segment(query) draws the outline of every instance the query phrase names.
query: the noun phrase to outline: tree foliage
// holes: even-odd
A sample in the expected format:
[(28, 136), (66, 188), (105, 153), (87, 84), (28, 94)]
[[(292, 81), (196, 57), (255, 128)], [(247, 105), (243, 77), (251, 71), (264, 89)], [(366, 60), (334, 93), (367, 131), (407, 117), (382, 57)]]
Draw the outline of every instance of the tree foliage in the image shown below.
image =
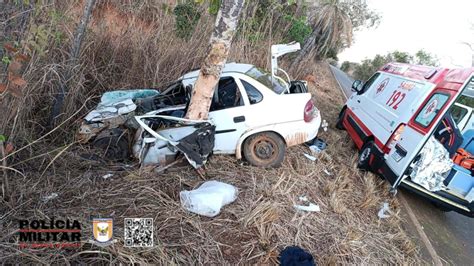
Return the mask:
[[(364, 59), (361, 63), (356, 65), (354, 69), (354, 78), (361, 80), (367, 80), (371, 76), (379, 69), (384, 65), (390, 62), (394, 62), (414, 64), (433, 66), (438, 66), (438, 59), (433, 55), (423, 50), (419, 50), (414, 56), (406, 52), (394, 51), (385, 55), (381, 55), (377, 54), (373, 59)], [(350, 65), (352, 63), (346, 62), (341, 65), (344, 67), (343, 71), (349, 71)]]
[(176, 35), (181, 38), (188, 39), (192, 34), (201, 16), (198, 7), (197, 3), (192, 1), (188, 1), (178, 5), (174, 8)]

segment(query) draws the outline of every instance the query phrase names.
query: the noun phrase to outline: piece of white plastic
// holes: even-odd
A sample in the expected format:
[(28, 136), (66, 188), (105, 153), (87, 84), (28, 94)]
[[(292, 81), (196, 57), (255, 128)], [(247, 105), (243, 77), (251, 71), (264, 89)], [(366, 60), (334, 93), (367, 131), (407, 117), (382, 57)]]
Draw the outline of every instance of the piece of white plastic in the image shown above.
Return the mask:
[[(380, 209), (378, 213), (378, 217), (381, 219), (385, 219), (390, 217), (392, 215), (390, 215), (391, 213), (388, 202), (384, 202), (382, 208)], [(386, 214), (387, 213), (389, 214)]]
[(217, 181), (207, 181), (198, 188), (190, 191), (180, 191), (180, 198), (182, 207), (188, 211), (201, 215), (209, 217), (213, 217), (219, 214), (222, 207), (233, 202), (237, 197), (238, 189), (232, 185)]
[(50, 195), (42, 197), (42, 201), (45, 203), (49, 202), (49, 201), (54, 199), (58, 197), (58, 194), (56, 193), (51, 193)]
[(310, 202), (308, 206), (300, 205), (294, 205), (294, 207), (298, 210), (312, 212), (320, 212), (320, 208), (319, 205), (314, 204)]
[(107, 179), (113, 176), (113, 174), (111, 173), (109, 173), (102, 176), (103, 179)]
[(329, 124), (327, 124), (329, 123), (325, 120), (324, 119), (321, 125), (321, 126), (325, 132), (327, 132)]
[(312, 161), (316, 161), (317, 158), (308, 154), (304, 153), (304, 156), (310, 160)]

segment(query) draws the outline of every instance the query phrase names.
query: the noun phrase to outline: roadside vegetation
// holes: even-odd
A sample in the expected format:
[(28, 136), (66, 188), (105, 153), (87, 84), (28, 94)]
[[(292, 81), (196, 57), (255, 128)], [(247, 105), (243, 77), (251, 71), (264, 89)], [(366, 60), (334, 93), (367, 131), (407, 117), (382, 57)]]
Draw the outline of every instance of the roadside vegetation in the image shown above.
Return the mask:
[[(157, 174), (153, 168), (137, 169), (134, 162), (112, 163), (83, 155), (88, 153), (87, 147), (77, 145), (74, 136), (81, 119), (98, 101), (103, 92), (114, 89), (162, 87), (190, 70), (198, 68), (205, 56), (220, 1), (99, 1), (93, 9), (77, 62), (72, 62), (72, 42), (85, 2), (65, 0), (43, 5), (34, 1), (9, 1), (1, 13), (0, 38), (2, 65), (0, 93), (0, 135), (5, 136), (5, 155), (2, 160), (2, 181), (0, 209), (0, 260), (7, 263), (101, 263), (168, 263), (192, 264), (276, 263), (279, 252), (288, 245), (298, 245), (308, 250), (320, 264), (411, 264), (420, 263), (417, 250), (401, 226), (398, 202), (389, 196), (387, 186), (377, 177), (358, 171), (355, 166), (357, 156), (346, 133), (330, 128), (319, 136), (329, 143), (328, 149), (317, 156), (317, 162), (309, 161), (302, 153), (311, 153), (305, 146), (289, 148), (283, 167), (276, 169), (264, 169), (250, 166), (230, 156), (213, 156), (207, 165), (205, 177), (200, 177), (189, 165), (175, 166)], [(349, 5), (336, 0), (315, 2), (259, 0), (247, 1), (230, 53), (229, 61), (246, 62), (269, 70), (269, 48), (271, 44), (300, 40), (303, 48), (300, 54), (286, 57), (282, 64), (294, 78), (305, 78), (324, 119), (333, 124), (344, 100), (324, 60), (350, 44), (353, 31), (360, 27), (373, 26), (379, 18), (361, 0)], [(49, 219), (54, 216), (81, 220), (84, 244), (80, 250), (19, 250), (17, 240), (17, 220), (35, 218)], [(218, 180), (232, 184), (239, 189), (238, 200), (224, 208), (221, 215), (211, 219), (189, 213), (180, 208), (179, 191), (200, 185), (205, 180)], [(151, 249), (128, 249), (123, 247), (123, 221), (125, 217), (154, 217), (155, 233), (155, 247)], [(91, 237), (91, 217), (114, 217), (114, 236), (119, 242), (104, 249), (85, 242)], [(297, 213), (293, 206), (301, 195), (321, 206), (321, 213)], [(380, 220), (376, 214), (386, 200), (394, 213), (390, 218)], [(52, 115), (54, 103), (64, 87), (64, 103), (57, 115)], [(56, 192), (57, 197), (47, 199)]]
[(374, 58), (370, 59), (366, 59), (359, 63), (353, 63), (346, 61), (341, 64), (341, 70), (347, 73), (356, 79), (364, 81), (369, 79), (376, 71), (386, 64), (390, 62), (394, 62), (414, 64), (432, 66), (439, 66), (438, 58), (430, 53), (424, 50), (420, 50), (413, 55), (406, 52), (397, 51), (391, 52), (385, 55), (381, 55), (377, 54)]

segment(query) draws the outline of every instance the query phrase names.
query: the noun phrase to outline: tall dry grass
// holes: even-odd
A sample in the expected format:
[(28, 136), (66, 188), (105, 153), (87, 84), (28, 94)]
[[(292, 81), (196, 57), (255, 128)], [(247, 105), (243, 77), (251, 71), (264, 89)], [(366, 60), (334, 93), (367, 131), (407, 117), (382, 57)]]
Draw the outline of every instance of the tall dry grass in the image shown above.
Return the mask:
[[(0, 104), (2, 130), (18, 148), (28, 146), (8, 159), (8, 165), (20, 173), (8, 172), (11, 183), (10, 199), (0, 203), (0, 261), (8, 263), (93, 263), (218, 264), (276, 263), (279, 252), (288, 245), (299, 245), (312, 253), (320, 264), (412, 264), (420, 262), (415, 248), (401, 227), (398, 203), (387, 195), (388, 188), (374, 176), (359, 172), (355, 167), (355, 153), (346, 134), (331, 128), (320, 136), (329, 142), (329, 149), (319, 155), (317, 162), (311, 162), (302, 156), (310, 151), (302, 146), (289, 149), (282, 168), (267, 170), (250, 166), (229, 156), (211, 157), (206, 170), (205, 180), (220, 180), (237, 186), (240, 192), (237, 201), (223, 209), (222, 214), (212, 219), (188, 213), (179, 206), (179, 191), (196, 187), (204, 181), (188, 166), (172, 168), (161, 174), (135, 168), (131, 165), (85, 160), (80, 156), (84, 148), (71, 144), (78, 120), (94, 106), (103, 91), (122, 88), (158, 87), (199, 66), (205, 54), (214, 19), (204, 11), (195, 31), (188, 41), (175, 37), (173, 17), (160, 7), (161, 1), (113, 1), (113, 7), (104, 5), (95, 14), (83, 46), (79, 65), (75, 66), (71, 80), (63, 81), (69, 58), (68, 45), (73, 36), (75, 22), (80, 15), (81, 8), (69, 1), (54, 1), (43, 9), (55, 8), (64, 13), (66, 18), (57, 27), (68, 37), (60, 43), (51, 43), (45, 56), (34, 54), (23, 74), (28, 83), (22, 98), (5, 97)], [(78, 250), (18, 250), (17, 219), (48, 219), (52, 217), (79, 219), (83, 226), (83, 247)], [(263, 37), (249, 40), (249, 29), (241, 28), (233, 44), (230, 61), (248, 62), (269, 69), (269, 45), (281, 40), (274, 28), (285, 29), (286, 25), (278, 18), (277, 12), (270, 11), (259, 27)], [(297, 77), (312, 73), (317, 81), (309, 87), (325, 120), (334, 121), (344, 101), (325, 64), (314, 64), (308, 57), (292, 74)], [(123, 221), (124, 217), (153, 217), (155, 226), (155, 247), (150, 249), (128, 249), (123, 247)], [(119, 242), (104, 249), (87, 243), (92, 237), (91, 217), (113, 217), (115, 226), (114, 235)], [(69, 90), (60, 124), (51, 134), (47, 126), (53, 98), (61, 82), (67, 82)], [(292, 206), (302, 194), (321, 207), (320, 213), (298, 213)], [(386, 220), (379, 220), (376, 213), (384, 201), (389, 201), (396, 215)], [(250, 19), (257, 10), (249, 4), (244, 19)], [(55, 192), (59, 197), (48, 202), (41, 199)], [(32, 23), (42, 22), (44, 18), (32, 17)], [(114, 173), (111, 178), (103, 179), (106, 173)]]

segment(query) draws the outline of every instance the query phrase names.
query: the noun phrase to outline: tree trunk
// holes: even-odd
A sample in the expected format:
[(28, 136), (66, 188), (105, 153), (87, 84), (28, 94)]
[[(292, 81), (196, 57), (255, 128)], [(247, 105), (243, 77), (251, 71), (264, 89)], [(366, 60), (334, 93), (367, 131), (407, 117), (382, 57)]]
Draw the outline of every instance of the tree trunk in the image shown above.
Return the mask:
[(80, 54), (81, 47), (85, 34), (88, 23), (96, 0), (87, 0), (84, 7), (84, 11), (78, 26), (75, 33), (74, 39), (71, 50), (71, 57), (68, 69), (64, 77), (59, 90), (55, 97), (52, 111), (50, 121), (50, 127), (54, 126), (54, 121), (59, 115), (61, 111), (63, 104), (65, 96), (68, 91), (67, 84), (66, 84), (72, 75), (72, 70), (77, 64)]
[(245, 0), (222, 0), (221, 6), (217, 15), (215, 27), (210, 40), (210, 51), (203, 63), (197, 80), (195, 84), (190, 104), (185, 118), (196, 120), (203, 120), (207, 119), (215, 87), (218, 83), (220, 76), (228, 55), (233, 37), (237, 27), (240, 15), (244, 5)]

